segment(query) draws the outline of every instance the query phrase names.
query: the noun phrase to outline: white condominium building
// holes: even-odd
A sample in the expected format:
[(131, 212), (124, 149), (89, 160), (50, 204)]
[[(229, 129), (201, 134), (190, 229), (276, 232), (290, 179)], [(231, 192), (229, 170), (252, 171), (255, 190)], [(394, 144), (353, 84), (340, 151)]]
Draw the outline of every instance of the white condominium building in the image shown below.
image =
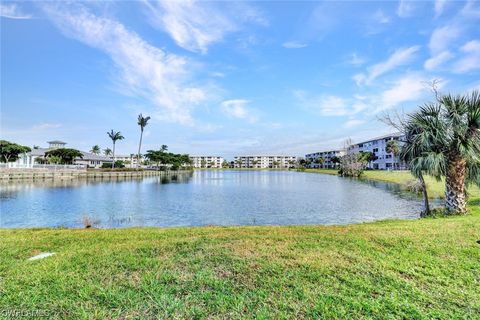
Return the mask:
[[(126, 168), (136, 168), (137, 164), (137, 154), (131, 154), (129, 155), (115, 155), (115, 161), (120, 161), (124, 162)], [(143, 156), (141, 154), (140, 163), (141, 164), (142, 164), (144, 160)]]
[(234, 156), (234, 167), (237, 168), (288, 168), (293, 167), (296, 165), (298, 158), (295, 156)]
[(194, 168), (221, 168), (224, 161), (224, 158), (219, 156), (190, 156)]
[(402, 145), (402, 134), (398, 133), (394, 133), (372, 139), (362, 142), (350, 145), (347, 151), (350, 155), (351, 153), (370, 152), (375, 155), (376, 159), (368, 163), (368, 168), (373, 169), (389, 170), (394, 169), (405, 169), (405, 165), (400, 161), (398, 155), (396, 156), (392, 153), (387, 152), (387, 145), (388, 141), (393, 140), (398, 142), (399, 149)]
[[(310, 167), (313, 168), (327, 168), (332, 169), (339, 165), (335, 163), (331, 159), (335, 157), (339, 158), (346, 154), (346, 150), (331, 150), (329, 151), (324, 151), (308, 154), (305, 155), (305, 159), (310, 161)], [(323, 163), (318, 163), (316, 159), (323, 158)]]

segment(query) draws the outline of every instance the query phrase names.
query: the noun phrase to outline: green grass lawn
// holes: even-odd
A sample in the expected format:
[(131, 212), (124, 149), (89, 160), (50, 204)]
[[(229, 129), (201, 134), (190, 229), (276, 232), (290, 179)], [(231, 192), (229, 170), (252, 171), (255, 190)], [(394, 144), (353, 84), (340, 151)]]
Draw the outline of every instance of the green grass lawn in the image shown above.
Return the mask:
[[(0, 319), (9, 310), (47, 310), (50, 318), (112, 319), (179, 318), (246, 318), (295, 319), (304, 318), (449, 319), (480, 319), (480, 228), (480, 197), (470, 199), (470, 215), (405, 221), (397, 220), (342, 226), (248, 227), (146, 228), (100, 230), (90, 229), (0, 229)], [(39, 252), (57, 252), (54, 256), (35, 261), (26, 260)]]
[[(397, 171), (375, 170), (367, 170), (363, 172), (362, 178), (382, 181), (396, 183), (405, 186), (410, 182), (416, 179), (407, 171)], [(434, 178), (426, 175), (425, 179), (427, 186), (427, 190), (429, 194), (429, 197), (436, 198), (443, 198), (444, 196), (445, 184), (444, 180), (438, 181)], [(337, 175), (339, 170), (327, 169), (306, 169), (305, 172), (320, 173), (326, 174)], [(468, 190), (470, 198), (475, 199), (480, 197), (480, 189), (476, 186), (471, 186)]]
[[(91, 319), (126, 317), (213, 318), (345, 318), (472, 319), (480, 316), (480, 243), (480, 211), (476, 211), (469, 216), (411, 221), (392, 221), (344, 226), (278, 227), (217, 227), (165, 229), (153, 228), (100, 230), (0, 230), (0, 309), (46, 309), (52, 312), (51, 316)], [(45, 251), (57, 252), (55, 256), (36, 261), (25, 261), (33, 255)]]

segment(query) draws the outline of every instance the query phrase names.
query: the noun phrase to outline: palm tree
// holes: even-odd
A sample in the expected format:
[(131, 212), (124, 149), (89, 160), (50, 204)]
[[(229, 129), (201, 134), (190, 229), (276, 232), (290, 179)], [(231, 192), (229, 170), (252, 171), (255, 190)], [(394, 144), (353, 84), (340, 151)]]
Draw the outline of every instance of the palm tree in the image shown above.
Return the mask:
[(98, 145), (94, 145), (90, 151), (92, 154), (99, 155), (101, 151), (101, 149)]
[(144, 129), (148, 122), (151, 118), (149, 116), (145, 117), (140, 113), (138, 116), (138, 120), (137, 124), (140, 126), (141, 132), (138, 150), (137, 163), (137, 168), (139, 167), (140, 161), (140, 155), (142, 142), (143, 134)]
[(104, 148), (104, 155), (107, 157), (111, 155), (112, 154), (112, 150), (110, 148), (106, 148), (105, 150)]
[(107, 134), (110, 138), (112, 141), (113, 145), (112, 158), (113, 158), (112, 165), (112, 169), (114, 168), (115, 162), (115, 149), (116, 141), (119, 140), (123, 140), (124, 138), (125, 137), (121, 135), (121, 132), (116, 132), (112, 129), (109, 133), (108, 131)]
[(322, 167), (325, 161), (326, 160), (322, 157), (317, 157), (319, 158), (316, 158), (314, 162), (317, 164), (318, 164), (319, 168)]
[(240, 158), (235, 161), (237, 164), (239, 168), (243, 168), (242, 167), (243, 162)]
[(473, 183), (480, 185), (480, 91), (474, 91), (469, 95), (458, 96), (446, 95), (437, 96), (436, 102), (424, 105), (416, 112), (408, 116), (407, 123), (407, 132), (411, 134), (411, 148), (415, 149), (412, 153), (418, 156), (416, 161), (421, 169), (438, 178), (445, 176), (446, 189), (445, 194), (445, 205), (448, 213), (462, 214), (466, 213), (466, 184)]
[(387, 143), (385, 151), (388, 153), (392, 153), (394, 157), (394, 170), (395, 168), (396, 161), (395, 160), (398, 155), (400, 152), (400, 148), (398, 142), (395, 140), (389, 140)]

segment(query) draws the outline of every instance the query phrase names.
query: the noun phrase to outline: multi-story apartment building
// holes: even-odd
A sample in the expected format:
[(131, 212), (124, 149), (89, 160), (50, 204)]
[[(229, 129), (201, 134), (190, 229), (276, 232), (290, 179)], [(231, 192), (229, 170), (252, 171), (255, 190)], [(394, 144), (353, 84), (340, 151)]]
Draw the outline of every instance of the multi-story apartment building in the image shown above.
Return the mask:
[(194, 168), (221, 168), (224, 161), (224, 158), (219, 156), (190, 156)]
[(373, 169), (387, 170), (398, 169), (405, 169), (405, 164), (400, 161), (398, 155), (396, 156), (392, 153), (388, 153), (386, 149), (388, 141), (393, 140), (398, 142), (400, 148), (402, 144), (402, 133), (394, 133), (365, 141), (358, 143), (353, 144), (348, 147), (347, 153), (352, 154), (350, 153), (370, 152), (375, 155), (376, 159), (368, 163), (368, 168)]
[(298, 158), (295, 156), (284, 156), (280, 155), (274, 156), (234, 156), (234, 167), (237, 168), (286, 168), (293, 167), (296, 165)]
[[(306, 160), (310, 160), (310, 165), (308, 165), (312, 168), (327, 168), (331, 169), (337, 167), (335, 166), (339, 166), (333, 162), (332, 163), (332, 158), (336, 157), (339, 158), (346, 154), (346, 150), (332, 150), (328, 151), (323, 151), (304, 155)], [(324, 162), (320, 164), (316, 162), (318, 158), (323, 158)]]

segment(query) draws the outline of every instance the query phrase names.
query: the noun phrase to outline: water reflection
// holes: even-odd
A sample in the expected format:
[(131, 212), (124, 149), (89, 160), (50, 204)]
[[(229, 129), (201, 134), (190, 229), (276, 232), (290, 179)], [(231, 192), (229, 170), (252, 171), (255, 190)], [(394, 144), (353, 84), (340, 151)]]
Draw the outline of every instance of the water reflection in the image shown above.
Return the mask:
[(185, 174), (167, 174), (155, 177), (137, 178), (66, 180), (54, 180), (0, 183), (0, 227), (82, 227), (82, 218), (86, 216), (98, 223), (98, 227), (111, 228), (135, 226), (249, 225), (253, 224), (266, 225), (331, 224), (354, 223), (389, 218), (416, 218), (421, 209), (421, 201), (417, 196), (400, 189), (398, 185), (375, 181), (346, 179), (327, 175), (282, 171), (239, 171), (204, 170)]

